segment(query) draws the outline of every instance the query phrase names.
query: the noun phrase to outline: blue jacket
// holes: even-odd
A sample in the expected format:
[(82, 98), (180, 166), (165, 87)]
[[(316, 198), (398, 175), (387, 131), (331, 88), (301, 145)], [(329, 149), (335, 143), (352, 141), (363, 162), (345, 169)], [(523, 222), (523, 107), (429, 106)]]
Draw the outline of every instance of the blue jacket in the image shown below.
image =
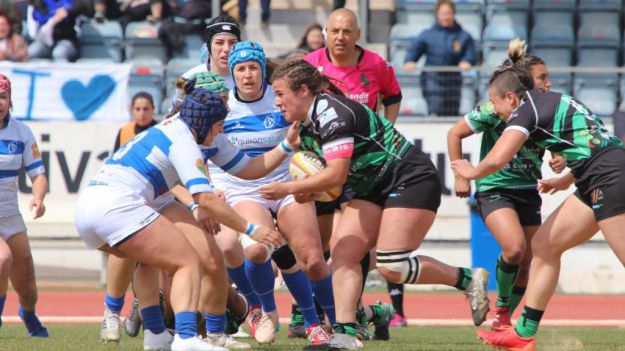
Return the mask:
[(440, 26), (437, 22), (430, 28), (424, 31), (418, 36), (412, 39), (411, 44), (405, 58), (405, 62), (417, 62), (422, 55), (426, 54), (426, 66), (455, 66), (462, 61), (466, 61), (474, 65), (476, 64), (476, 56), (474, 42), (471, 36), (466, 32), (462, 28), (459, 24), (455, 22), (453, 27), (448, 28)]
[[(37, 23), (41, 25), (45, 24), (49, 19), (53, 17), (56, 11), (61, 8), (65, 8), (69, 12), (71, 11), (74, 1), (72, 0), (41, 0), (41, 2), (46, 8), (39, 8), (35, 6), (33, 13), (33, 17)], [(75, 19), (69, 17), (65, 19), (64, 18), (63, 22), (73, 22)]]

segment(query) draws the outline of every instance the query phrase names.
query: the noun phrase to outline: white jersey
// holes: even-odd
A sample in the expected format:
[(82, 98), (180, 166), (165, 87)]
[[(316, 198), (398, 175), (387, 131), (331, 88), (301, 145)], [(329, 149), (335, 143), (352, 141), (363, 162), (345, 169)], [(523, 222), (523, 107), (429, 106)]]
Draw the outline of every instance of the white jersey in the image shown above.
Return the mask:
[[(196, 142), (188, 125), (176, 115), (137, 135), (117, 151), (96, 174), (89, 183), (90, 186), (115, 185), (128, 186), (137, 191), (150, 203), (158, 196), (166, 193), (180, 181), (188, 189), (191, 194), (212, 191), (213, 187), (206, 174), (202, 152)], [(215, 163), (236, 172), (244, 167), (249, 160), (244, 154), (229, 143), (225, 144), (216, 137), (211, 158)]]
[[(224, 130), (230, 142), (237, 146), (251, 157), (255, 157), (273, 149), (286, 137), (290, 123), (285, 120), (281, 112), (275, 105), (275, 96), (272, 87), (268, 85), (262, 98), (253, 102), (244, 102), (237, 99), (233, 90), (230, 92), (228, 105), (230, 109), (224, 124)], [(257, 180), (245, 180), (232, 176), (228, 177), (228, 188), (258, 187), (273, 181), (283, 181), (288, 175), (288, 166), (290, 158), (287, 158), (280, 166), (264, 178)]]
[(6, 126), (0, 130), (0, 215), (1, 217), (19, 214), (19, 210), (17, 198), (18, 187), (17, 182), (20, 170), (24, 167), (31, 180), (35, 176), (46, 173), (33, 133), (27, 125), (7, 115), (6, 120)]

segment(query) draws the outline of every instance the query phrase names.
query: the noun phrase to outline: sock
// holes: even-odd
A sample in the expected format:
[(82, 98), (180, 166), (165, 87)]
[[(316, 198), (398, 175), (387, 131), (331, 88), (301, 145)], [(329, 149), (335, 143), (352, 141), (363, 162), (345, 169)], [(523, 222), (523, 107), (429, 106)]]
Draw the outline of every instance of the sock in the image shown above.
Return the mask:
[(356, 323), (337, 323), (332, 325), (335, 333), (345, 334), (349, 335), (355, 338), (357, 334)]
[(471, 269), (467, 268), (458, 267), (458, 278), (457, 283), (453, 286), (460, 290), (464, 291), (468, 287), (471, 282), (472, 278), (472, 273)]
[(334, 301), (332, 283), (332, 277), (330, 273), (326, 278), (318, 281), (312, 281), (312, 288), (315, 298), (319, 303), (323, 309), (330, 322), (333, 326), (336, 322)]
[(526, 287), (515, 286), (512, 288), (512, 292), (509, 301), (509, 311), (511, 316), (513, 312), (519, 304), (522, 299), (524, 294), (525, 294), (526, 288)]
[(519, 268), (519, 265), (512, 265), (506, 262), (501, 255), (500, 255), (497, 261), (496, 269), (496, 273), (497, 287), (498, 297), (496, 303), (496, 307), (509, 307), (510, 299), (514, 283), (516, 279)]
[(20, 305), (19, 304), (18, 310), (19, 314), (25, 322), (29, 323), (33, 321), (36, 317), (35, 310), (29, 311), (24, 310), (22, 306)]
[(150, 331), (155, 334), (160, 334), (166, 329), (161, 310), (159, 305), (154, 305), (141, 309), (141, 316), (142, 314), (144, 328)]
[(323, 323), (324, 319), (325, 319), (325, 315), (324, 311), (322, 307), (319, 303), (315, 297), (314, 299), (314, 293), (313, 296), (314, 302), (315, 304), (316, 312), (320, 321)]
[(111, 296), (107, 294), (105, 296), (105, 304), (108, 309), (112, 312), (116, 313), (120, 313), (123, 307), (124, 303), (124, 296), (117, 298)]
[(242, 264), (238, 267), (234, 268), (227, 268), (228, 273), (230, 277), (235, 284), (239, 292), (244, 295), (247, 301), (249, 306), (254, 306), (262, 304), (260, 300), (254, 291), (246, 275), (245, 270), (245, 266), (246, 265)]
[(360, 262), (362, 273), (363, 280), (362, 278), (361, 296), (364, 289), (369, 272), (370, 260), (370, 252), (367, 252), (364, 256)]
[(522, 337), (528, 338), (533, 337), (536, 333), (538, 329), (540, 320), (544, 312), (542, 311), (531, 308), (526, 305), (524, 308), (523, 313), (516, 325), (515, 331)]
[(175, 326), (176, 332), (180, 337), (182, 339), (188, 339), (197, 335), (197, 316), (196, 312), (190, 311), (178, 312), (180, 313), (175, 314)]
[(204, 316), (206, 323), (206, 329), (207, 333), (219, 334), (223, 334), (225, 331), (226, 316), (225, 313), (217, 315), (205, 313)]
[(387, 288), (394, 308), (397, 314), (404, 318), (403, 304), (403, 300), (404, 284), (398, 284), (390, 282), (387, 282)]
[(274, 293), (274, 287), (275, 279), (273, 270), (271, 266), (271, 261), (268, 261), (261, 264), (256, 264), (248, 260), (245, 260), (245, 272), (254, 290), (260, 301), (264, 312), (276, 311), (276, 307)]
[(0, 318), (1, 318), (3, 311), (5, 303), (7, 296), (7, 294), (4, 294), (4, 295), (0, 297)]
[(287, 287), (297, 302), (300, 310), (304, 318), (304, 323), (307, 328), (314, 324), (320, 324), (320, 321), (317, 315), (315, 305), (313, 300), (311, 282), (301, 269), (296, 272), (291, 274), (282, 272), (282, 276)]

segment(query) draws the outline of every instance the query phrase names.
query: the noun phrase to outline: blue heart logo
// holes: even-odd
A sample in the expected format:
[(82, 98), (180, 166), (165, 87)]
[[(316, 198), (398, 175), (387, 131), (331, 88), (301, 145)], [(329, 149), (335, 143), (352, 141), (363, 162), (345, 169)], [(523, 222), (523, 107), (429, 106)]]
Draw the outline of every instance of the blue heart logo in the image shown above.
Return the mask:
[(81, 121), (89, 119), (93, 113), (99, 109), (107, 100), (112, 94), (115, 88), (115, 80), (108, 75), (97, 75), (92, 78), (87, 86), (77, 80), (71, 80), (65, 83), (60, 91), (64, 102), (72, 112), (75, 119)]

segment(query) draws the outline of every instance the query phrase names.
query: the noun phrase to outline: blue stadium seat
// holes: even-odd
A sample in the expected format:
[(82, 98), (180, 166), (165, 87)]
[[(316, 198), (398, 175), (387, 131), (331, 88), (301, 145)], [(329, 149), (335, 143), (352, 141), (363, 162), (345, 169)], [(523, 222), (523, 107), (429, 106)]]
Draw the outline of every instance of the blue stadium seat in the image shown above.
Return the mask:
[(186, 59), (182, 58), (172, 58), (168, 63), (166, 68), (165, 77), (165, 86), (166, 96), (173, 96), (173, 92), (175, 91), (175, 80), (188, 70), (193, 67), (197, 66), (199, 64), (199, 60)]
[(125, 46), (126, 60), (158, 59), (163, 64), (168, 60), (166, 49), (158, 37), (158, 25), (153, 25), (146, 21), (141, 22), (130, 22), (126, 28), (125, 35), (126, 46)]
[(575, 43), (573, 28), (568, 25), (559, 25), (537, 25), (532, 29), (531, 40), (531, 48), (530, 52), (544, 60), (550, 66), (571, 66), (573, 62), (572, 59), (573, 50)]
[(591, 11), (620, 11), (622, 8), (622, 0), (579, 0), (578, 9), (579, 7), (580, 12)]
[[(390, 47), (389, 60), (396, 70), (401, 70), (405, 61), (405, 56), (410, 46), (412, 38), (418, 36), (421, 32), (430, 27), (416, 24), (397, 23), (391, 28), (390, 39)], [(423, 58), (418, 61), (421, 67), (424, 62)]]
[(577, 78), (576, 75), (574, 96), (584, 103), (591, 111), (600, 116), (611, 116), (616, 109), (618, 100), (616, 80), (614, 79), (593, 79)]
[(572, 87), (573, 83), (572, 74), (568, 72), (557, 72), (550, 71), (550, 79), (552, 84), (551, 89), (553, 91), (565, 93), (570, 95), (573, 91)]
[(140, 91), (145, 91), (151, 94), (154, 99), (155, 109), (155, 113), (161, 113), (160, 108), (164, 93), (164, 68), (162, 62), (157, 58), (147, 59), (146, 57), (129, 62), (132, 64), (132, 68), (128, 86), (130, 97)]
[(195, 60), (199, 59), (200, 53), (200, 49), (204, 42), (200, 34), (189, 34), (184, 36), (184, 47), (182, 52), (174, 52), (173, 55), (174, 58), (179, 58)]
[(483, 25), (483, 20), (481, 12), (463, 12), (457, 11), (455, 16), (456, 20), (462, 27), (465, 31), (469, 33), (475, 42), (476, 48), (478, 48), (481, 42), (482, 37)]
[(420, 82), (420, 74), (408, 74), (402, 73), (397, 75), (398, 80), (402, 91), (402, 99), (400, 111), (400, 115), (417, 116), (424, 116), (428, 114), (427, 103), (423, 97)]
[(419, 23), (425, 25), (432, 25), (435, 21), (435, 8), (436, 0), (424, 0), (402, 1), (400, 0), (396, 2), (396, 17), (397, 23)]
[(106, 59), (117, 63), (122, 61), (122, 51), (123, 35), (121, 25), (116, 21), (106, 21), (103, 23), (98, 23), (94, 20), (82, 22), (80, 29), (79, 45), (80, 43), (80, 61), (84, 61), (87, 59), (97, 59), (99, 60)]
[(484, 65), (492, 67), (500, 65), (507, 56), (508, 46), (510, 40), (516, 38), (527, 40), (527, 28), (520, 26), (501, 26), (489, 24), (484, 30), (482, 48)]
[(535, 25), (565, 24), (572, 27), (574, 24), (574, 17), (576, 9), (576, 0), (534, 0), (532, 7), (532, 20)]
[(597, 66), (606, 67), (618, 66), (618, 57), (620, 42), (620, 33), (618, 27), (614, 25), (602, 25), (600, 26), (583, 26), (578, 29), (577, 56), (578, 61), (577, 65), (589, 67)]
[(486, 22), (487, 24), (522, 26), (527, 26), (528, 20), (528, 10), (530, 7), (530, 0), (488, 0), (486, 8)]

